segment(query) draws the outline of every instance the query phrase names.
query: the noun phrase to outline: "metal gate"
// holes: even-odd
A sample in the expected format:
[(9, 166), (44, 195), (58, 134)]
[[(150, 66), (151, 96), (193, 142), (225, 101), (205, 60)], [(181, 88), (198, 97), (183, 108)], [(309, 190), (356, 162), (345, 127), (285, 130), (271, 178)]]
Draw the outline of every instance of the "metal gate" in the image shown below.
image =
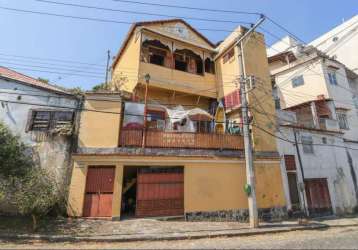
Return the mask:
[(149, 216), (167, 216), (184, 215), (184, 177), (182, 168), (145, 168), (138, 170), (137, 195), (136, 216), (140, 217)]
[(113, 191), (115, 171), (115, 167), (89, 167), (87, 173), (86, 187), (83, 214), (84, 217), (112, 217), (112, 205)]
[(332, 214), (332, 207), (329, 192), (327, 181), (327, 180), (323, 178), (321, 179), (306, 179), (305, 182), (305, 187), (308, 205), (308, 208), (311, 216), (320, 215)]

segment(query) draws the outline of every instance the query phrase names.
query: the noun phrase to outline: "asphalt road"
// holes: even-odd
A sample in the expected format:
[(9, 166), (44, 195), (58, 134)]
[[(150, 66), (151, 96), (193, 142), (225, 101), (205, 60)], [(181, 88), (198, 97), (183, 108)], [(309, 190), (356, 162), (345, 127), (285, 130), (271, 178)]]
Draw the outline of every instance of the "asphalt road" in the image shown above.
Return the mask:
[(271, 234), (245, 237), (217, 238), (193, 240), (173, 241), (137, 242), (119, 243), (54, 243), (32, 242), (4, 242), (0, 241), (0, 249), (4, 248), (27, 249), (251, 249), (339, 249), (358, 249), (358, 227), (341, 227), (337, 228), (331, 228), (323, 230), (318, 230), (300, 231), (285, 233)]

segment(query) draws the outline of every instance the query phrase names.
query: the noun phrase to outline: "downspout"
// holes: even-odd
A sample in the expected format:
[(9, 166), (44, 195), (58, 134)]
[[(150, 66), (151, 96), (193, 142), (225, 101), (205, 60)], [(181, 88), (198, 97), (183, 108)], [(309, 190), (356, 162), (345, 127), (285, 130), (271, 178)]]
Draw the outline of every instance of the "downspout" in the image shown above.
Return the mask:
[(350, 172), (351, 174), (354, 187), (356, 199), (356, 205), (358, 209), (358, 189), (357, 176), (353, 165), (353, 161), (348, 149), (349, 148), (346, 148), (346, 152), (349, 166), (350, 168)]
[(300, 151), (298, 146), (297, 133), (297, 132), (294, 128), (293, 131), (295, 143), (295, 146), (298, 158), (299, 164), (302, 180), (302, 184), (301, 188), (299, 185), (298, 189), (300, 190), (302, 197), (303, 205), (303, 209), (306, 217), (307, 215), (307, 218), (309, 214), (308, 213), (307, 206), (304, 193), (305, 189), (304, 178), (304, 171), (301, 156)]

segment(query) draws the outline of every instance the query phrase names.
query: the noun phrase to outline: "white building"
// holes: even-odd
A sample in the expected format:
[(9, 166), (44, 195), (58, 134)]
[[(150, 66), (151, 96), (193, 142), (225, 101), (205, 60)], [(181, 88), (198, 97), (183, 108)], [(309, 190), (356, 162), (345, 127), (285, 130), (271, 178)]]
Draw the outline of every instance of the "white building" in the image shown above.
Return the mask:
[[(277, 110), (278, 116), (279, 130), (276, 134), (279, 153), (281, 157), (281, 167), (284, 187), (288, 210), (291, 214), (300, 213), (306, 211), (310, 216), (334, 214), (344, 214), (354, 212), (357, 207), (358, 192), (357, 181), (358, 166), (356, 161), (354, 166), (349, 163), (349, 152), (345, 145), (341, 132), (333, 126), (328, 129), (304, 127), (301, 122), (307, 123), (309, 114), (313, 118), (312, 113), (305, 111), (305, 116), (299, 115), (296, 119), (295, 112), (289, 111)], [(300, 108), (305, 109), (305, 105), (299, 105), (295, 107), (295, 111), (299, 113)], [(330, 101), (324, 101), (328, 106)], [(356, 150), (353, 150), (357, 152), (358, 146), (355, 144)]]
[(331, 30), (317, 38), (308, 44), (313, 46), (317, 48), (331, 57), (338, 60), (344, 64), (350, 69), (356, 73), (358, 73), (358, 58), (357, 54), (358, 42), (358, 14), (348, 20), (337, 26)]
[[(313, 47), (294, 46), (286, 49), (282, 52), (269, 57), (269, 63), (277, 108), (288, 110), (296, 113), (297, 122), (293, 124), (280, 126), (280, 130), (277, 134), (281, 139), (277, 140), (279, 152), (283, 159), (282, 171), (284, 180), (286, 196), (290, 209), (294, 210), (298, 207), (302, 209), (306, 208), (312, 215), (332, 212), (339, 214), (352, 212), (357, 208), (358, 194), (358, 94), (358, 75), (348, 68), (342, 63), (330, 57)], [(287, 170), (287, 162), (295, 162), (295, 168)], [(298, 148), (295, 146), (295, 132)], [(281, 140), (288, 137), (288, 141)]]
[(53, 176), (60, 192), (65, 188), (69, 174), (69, 165), (71, 148), (73, 139), (72, 134), (76, 117), (76, 110), (78, 107), (78, 101), (75, 96), (67, 92), (60, 88), (19, 73), (4, 67), (0, 67), (0, 121), (8, 126), (14, 134), (19, 135), (23, 142), (32, 150), (32, 154), (36, 164), (49, 171)]

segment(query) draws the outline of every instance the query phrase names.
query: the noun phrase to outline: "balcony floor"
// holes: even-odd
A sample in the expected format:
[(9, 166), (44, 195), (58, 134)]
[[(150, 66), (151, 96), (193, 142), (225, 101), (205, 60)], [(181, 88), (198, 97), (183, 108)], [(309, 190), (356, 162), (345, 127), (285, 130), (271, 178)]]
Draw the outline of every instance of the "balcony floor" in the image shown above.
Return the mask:
[(160, 156), (169, 156), (192, 157), (225, 157), (244, 158), (244, 154), (243, 150), (233, 150), (225, 149), (221, 150), (217, 149), (194, 149), (172, 148), (152, 148), (130, 147), (104, 148), (92, 148), (82, 147), (77, 149), (77, 154), (100, 155), (137, 155)]

